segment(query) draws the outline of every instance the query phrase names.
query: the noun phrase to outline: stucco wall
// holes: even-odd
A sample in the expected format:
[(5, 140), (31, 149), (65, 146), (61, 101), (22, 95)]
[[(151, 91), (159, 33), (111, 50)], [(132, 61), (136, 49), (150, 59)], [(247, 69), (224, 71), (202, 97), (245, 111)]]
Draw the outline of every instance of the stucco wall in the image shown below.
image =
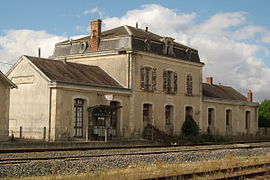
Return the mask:
[(74, 133), (74, 123), (75, 119), (74, 108), (74, 101), (77, 97), (84, 100), (83, 116), (83, 137), (78, 139), (81, 140), (87, 139), (89, 116), (88, 108), (101, 104), (108, 105), (110, 101), (104, 100), (103, 94), (114, 94), (114, 100), (119, 102), (124, 107), (120, 109), (120, 125), (118, 134), (121, 136), (126, 136), (129, 134), (124, 134), (126, 130), (128, 124), (129, 116), (129, 97), (126, 95), (119, 95), (118, 93), (110, 91), (104, 91), (96, 89), (85, 89), (81, 88), (75, 90), (74, 87), (70, 87), (66, 86), (66, 87), (57, 88), (53, 88), (52, 93), (52, 103), (51, 124), (52, 122), (51, 140), (69, 140), (73, 139)]
[(9, 120), (8, 122), (9, 116), (9, 93), (10, 91), (8, 87), (0, 80), (0, 102), (1, 106), (0, 111), (0, 141), (7, 140), (8, 138), (8, 134)]
[[(165, 131), (165, 105), (173, 105), (174, 109), (173, 118), (174, 134), (180, 134), (182, 125), (185, 119), (185, 107), (189, 106), (193, 107), (193, 116), (197, 123), (201, 124), (200, 112), (201, 102), (201, 70), (202, 66), (194, 63), (186, 63), (180, 60), (159, 56), (148, 54), (141, 54), (139, 53), (132, 56), (132, 75), (133, 98), (131, 98), (131, 109), (133, 109), (134, 118), (131, 117), (130, 127), (133, 127), (135, 132), (138, 131), (142, 132), (143, 127), (142, 112), (144, 103), (152, 104), (153, 110), (153, 124), (161, 130)], [(153, 92), (146, 92), (140, 89), (140, 68), (143, 66), (148, 66), (156, 68), (157, 78), (156, 77), (157, 86), (157, 91)], [(173, 95), (167, 94), (163, 91), (163, 70), (171, 70), (177, 72), (177, 93)], [(193, 78), (193, 96), (189, 96), (185, 95), (186, 91), (185, 79), (187, 74), (192, 74)]]
[[(216, 101), (204, 100), (203, 103), (203, 125), (202, 127), (204, 132), (207, 132), (208, 122), (208, 108), (215, 108), (214, 119), (215, 133), (221, 135), (226, 135), (226, 109), (230, 109), (232, 112), (232, 135), (247, 135), (251, 134), (254, 135), (258, 132), (257, 110), (256, 106), (254, 106), (246, 105), (242, 103), (238, 103), (222, 101)], [(250, 125), (249, 129), (246, 129), (246, 116), (245, 112), (250, 110)]]
[(37, 70), (35, 70), (33, 65), (31, 65), (29, 61), (24, 58), (13, 70), (8, 76), (18, 87), (17, 89), (12, 89), (10, 93), (10, 131), (13, 131), (15, 137), (19, 137), (20, 126), (22, 129), (22, 137), (27, 138), (35, 138), (42, 139), (44, 134), (44, 127), (46, 127), (46, 136), (48, 135), (49, 115), (49, 90), (47, 81), (45, 80)]
[(81, 57), (71, 56), (67, 58), (67, 61), (80, 63), (90, 65), (95, 65), (100, 67), (110, 75), (122, 85), (122, 86), (127, 87), (129, 82), (128, 79), (128, 54), (124, 54), (112, 53), (113, 54), (107, 53), (109, 54), (104, 54), (90, 55), (83, 57)]

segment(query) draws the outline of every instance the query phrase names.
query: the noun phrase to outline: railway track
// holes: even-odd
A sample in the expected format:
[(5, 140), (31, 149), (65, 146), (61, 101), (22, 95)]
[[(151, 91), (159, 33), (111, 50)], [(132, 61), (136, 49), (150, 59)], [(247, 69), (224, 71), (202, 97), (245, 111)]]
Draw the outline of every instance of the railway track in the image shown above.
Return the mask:
[[(231, 147), (220, 147), (208, 148), (202, 147), (204, 148), (188, 149), (163, 149), (164, 147), (163, 145), (161, 149), (154, 148), (156, 149), (152, 150), (148, 148), (143, 148), (136, 152), (118, 152), (103, 154), (105, 153), (86, 155), (68, 155), (64, 156), (48, 157), (44, 157), (14, 158), (1, 158), (0, 156), (0, 165), (19, 164), (28, 163), (32, 161), (37, 161), (58, 160), (67, 160), (71, 161), (78, 160), (84, 160), (94, 158), (103, 158), (117, 156), (136, 156), (140, 155), (141, 156), (154, 155), (161, 154), (178, 153), (199, 152), (219, 151), (232, 150), (252, 149), (263, 148), (270, 148), (270, 145), (239, 145), (241, 146)], [(126, 147), (127, 151), (130, 149)]]
[(181, 147), (204, 146), (223, 145), (245, 144), (260, 143), (269, 143), (270, 141), (268, 140), (261, 140), (259, 141), (241, 141), (233, 142), (213, 143), (207, 143), (197, 144), (173, 145), (152, 145), (132, 146), (119, 146), (95, 147), (91, 147), (91, 145), (80, 147), (53, 147), (47, 148), (49, 147), (39, 148), (32, 147), (26, 148), (16, 148), (6, 149), (0, 148), (0, 154), (9, 153), (17, 153), (36, 152), (40, 152), (59, 151), (78, 151), (97, 150), (102, 150), (121, 149), (131, 149), (152, 148), (160, 148), (177, 147)]
[(261, 164), (256, 164), (244, 166), (235, 167), (229, 168), (219, 169), (208, 171), (206, 171), (191, 173), (177, 175), (169, 176), (156, 177), (143, 179), (144, 180), (163, 180), (184, 179), (205, 179), (226, 180), (233, 180), (249, 178), (253, 178), (255, 177), (269, 175), (270, 173), (270, 163), (259, 163)]

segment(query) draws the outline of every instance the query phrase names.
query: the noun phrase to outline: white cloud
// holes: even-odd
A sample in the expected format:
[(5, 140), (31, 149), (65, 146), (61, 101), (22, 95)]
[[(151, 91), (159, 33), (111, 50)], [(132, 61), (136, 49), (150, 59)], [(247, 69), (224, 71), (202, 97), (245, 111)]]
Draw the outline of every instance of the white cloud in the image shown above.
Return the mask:
[[(37, 56), (38, 54), (38, 48), (41, 48), (41, 56), (43, 57), (47, 57), (51, 55), (53, 51), (55, 43), (63, 40), (67, 38), (64, 38), (66, 37), (49, 34), (45, 31), (22, 30), (8, 30), (4, 36), (0, 36), (0, 48), (1, 46), (0, 55), (0, 60), (1, 62), (5, 62), (13, 64), (18, 58), (19, 57), (24, 54), (29, 55)], [(6, 72), (10, 67), (10, 66), (2, 64), (0, 64), (0, 70), (4, 72)]]
[(85, 16), (86, 15), (91, 14), (98, 14), (100, 18), (104, 18), (105, 14), (103, 11), (96, 7), (97, 8), (95, 8), (88, 10), (84, 11)]
[[(270, 89), (270, 78), (269, 80), (270, 71), (269, 67), (265, 65), (257, 54), (262, 53), (268, 57), (268, 49), (254, 40), (257, 34), (263, 37), (260, 41), (270, 42), (270, 32), (268, 35), (265, 27), (249, 25), (246, 12), (232, 12), (215, 14), (205, 21), (201, 23), (196, 23), (197, 13), (179, 13), (173, 9), (169, 9), (159, 5), (152, 4), (143, 6), (139, 9), (130, 10), (123, 17), (111, 17), (103, 20), (105, 30), (125, 24), (135, 26), (136, 22), (139, 22), (140, 29), (146, 26), (150, 27), (150, 31), (162, 35), (170, 36), (174, 38), (179, 42), (198, 49), (202, 61), (206, 64), (204, 68), (204, 76), (213, 76), (216, 83), (221, 82), (222, 84), (232, 86), (243, 93), (244, 96), (250, 88), (254, 92), (255, 99), (259, 101), (269, 97), (269, 93), (266, 89)], [(240, 40), (252, 40), (250, 44)]]

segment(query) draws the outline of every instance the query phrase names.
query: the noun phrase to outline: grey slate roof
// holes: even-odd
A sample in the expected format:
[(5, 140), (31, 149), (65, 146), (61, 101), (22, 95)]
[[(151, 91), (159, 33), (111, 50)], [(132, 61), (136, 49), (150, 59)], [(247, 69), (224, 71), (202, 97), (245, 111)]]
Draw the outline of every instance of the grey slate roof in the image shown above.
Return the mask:
[(52, 81), (54, 82), (58, 82), (71, 83), (83, 85), (89, 85), (106, 87), (119, 88), (124, 88), (120, 84), (98, 66), (87, 65), (76, 63), (66, 62), (58, 60), (53, 60), (35, 57), (28, 56), (24, 56), (28, 59), (43, 73)]
[[(129, 50), (146, 51), (148, 52), (165, 56), (168, 56), (179, 59), (199, 63), (201, 63), (199, 58), (198, 51), (192, 48), (176, 42), (174, 42), (174, 50), (175, 56), (169, 55), (163, 55), (163, 48), (164, 44), (162, 40), (163, 37), (154, 33), (130, 26), (125, 25), (112, 29), (102, 32), (100, 44), (99, 51), (116, 50)], [(85, 36), (85, 37), (73, 40), (67, 40), (56, 44), (54, 53), (52, 57), (65, 56), (75, 54), (79, 54), (91, 52), (89, 47), (92, 46), (89, 44), (90, 40), (90, 36)], [(150, 40), (150, 50), (146, 50), (146, 40)], [(87, 47), (83, 50), (79, 48), (81, 48), (82, 43), (87, 43)], [(189, 49), (191, 53), (189, 55), (185, 50)]]
[(6, 85), (7, 87), (12, 88), (16, 88), (17, 86), (9, 79), (0, 71), (0, 81)]
[(231, 87), (227, 86), (219, 85), (204, 83), (202, 84), (203, 92), (203, 97), (208, 97), (220, 99), (232, 100), (241, 101), (247, 101), (247, 98), (237, 91)]

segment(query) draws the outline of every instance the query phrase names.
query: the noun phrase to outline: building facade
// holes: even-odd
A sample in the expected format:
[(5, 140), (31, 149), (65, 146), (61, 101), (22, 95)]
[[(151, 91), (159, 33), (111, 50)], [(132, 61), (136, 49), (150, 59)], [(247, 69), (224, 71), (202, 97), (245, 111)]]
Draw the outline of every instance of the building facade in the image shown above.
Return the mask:
[(1, 106), (0, 111), (0, 141), (4, 141), (8, 139), (9, 123), (9, 113), (10, 95), (10, 89), (15, 87), (17, 86), (13, 83), (0, 71), (0, 102)]
[[(194, 49), (175, 42), (173, 38), (160, 36), (137, 27), (125, 26), (118, 27), (101, 33), (101, 20), (93, 20), (91, 24), (91, 35), (75, 40), (69, 40), (55, 44), (54, 54), (47, 59), (25, 56), (21, 57), (17, 64), (8, 72), (8, 77), (19, 86), (18, 90), (11, 91), (11, 114), (14, 120), (13, 128), (18, 130), (20, 126), (25, 126), (25, 135), (29, 137), (30, 133), (27, 133), (27, 128), (41, 128), (39, 137), (34, 133), (33, 138), (43, 138), (52, 140), (71, 139), (103, 140), (109, 138), (140, 138), (144, 128), (148, 125), (152, 125), (169, 134), (176, 135), (181, 134), (181, 128), (187, 114), (191, 115), (200, 127), (201, 132), (205, 133), (210, 131), (214, 134), (226, 135), (257, 134), (257, 110), (258, 104), (252, 102), (252, 98), (248, 99), (231, 87), (202, 82), (202, 69), (204, 65), (200, 60), (198, 51)], [(20, 97), (25, 109), (23, 111), (15, 100)], [(103, 71), (101, 76), (94, 67), (99, 68), (98, 72)]]

